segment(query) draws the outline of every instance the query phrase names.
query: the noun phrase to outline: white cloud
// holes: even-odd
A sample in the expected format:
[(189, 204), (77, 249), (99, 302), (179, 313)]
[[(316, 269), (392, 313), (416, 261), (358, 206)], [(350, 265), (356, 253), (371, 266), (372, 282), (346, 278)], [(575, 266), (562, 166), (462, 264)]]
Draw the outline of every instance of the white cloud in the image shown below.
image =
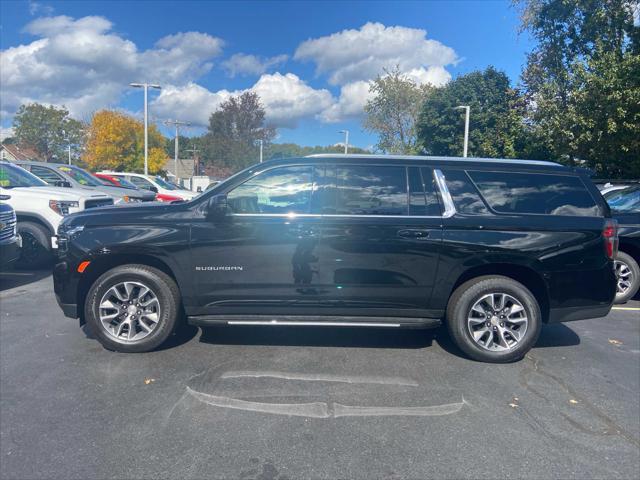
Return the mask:
[(186, 84), (210, 70), (212, 66), (211, 60), (222, 53), (223, 41), (204, 33), (194, 32), (177, 33), (160, 39), (152, 49), (140, 51), (134, 43), (112, 32), (112, 23), (103, 17), (89, 16), (77, 19), (65, 16), (39, 18), (29, 23), (24, 31), (40, 38), (30, 43), (9, 48), (0, 52), (0, 93), (2, 97), (2, 110), (0, 114), (4, 118), (13, 114), (21, 103), (38, 101), (42, 103), (67, 106), (73, 115), (81, 118), (89, 115), (96, 109), (116, 106), (130, 82), (146, 80), (178, 85)]
[(457, 62), (457, 56), (454, 50), (435, 40), (426, 39), (426, 30), (397, 26), (387, 27), (380, 23), (367, 23), (357, 30), (353, 29), (345, 30), (323, 37), (308, 40), (302, 43), (295, 52), (294, 59), (315, 61), (317, 73), (328, 74), (330, 83), (336, 85), (341, 85), (360, 80), (370, 80), (383, 73), (385, 68), (389, 69), (397, 66), (404, 72), (416, 69), (434, 67), (443, 67)]
[(371, 96), (369, 90), (370, 82), (362, 81), (352, 82), (341, 87), (340, 95), (337, 102), (334, 103), (320, 115), (320, 119), (324, 122), (331, 123), (339, 122), (349, 118), (356, 118), (362, 116), (364, 107), (367, 101)]
[(238, 93), (225, 90), (216, 92), (212, 92), (201, 86), (194, 83), (190, 83), (183, 86), (168, 86), (163, 89), (160, 94), (151, 104), (154, 115), (163, 118), (177, 118), (183, 121), (187, 121), (191, 122), (195, 125), (202, 126), (208, 125), (209, 118), (212, 113), (217, 110), (220, 104), (231, 96)]
[(258, 94), (265, 109), (267, 122), (277, 127), (288, 128), (294, 128), (300, 120), (317, 116), (333, 104), (334, 99), (328, 90), (312, 88), (295, 75), (290, 73), (286, 74), (275, 73), (262, 75), (258, 81), (249, 89), (236, 91), (221, 90), (216, 92), (212, 92), (202, 86), (192, 83), (182, 86), (171, 86), (163, 89), (160, 95), (150, 104), (154, 114), (163, 117), (177, 118), (191, 122), (195, 125), (204, 126), (208, 124), (209, 116), (218, 108), (221, 103), (232, 95), (236, 96), (248, 91), (252, 91)]
[(223, 68), (227, 71), (230, 77), (234, 77), (237, 75), (261, 75), (271, 68), (282, 64), (287, 61), (288, 57), (287, 55), (279, 55), (272, 57), (265, 58), (254, 55), (240, 53), (234, 55), (222, 63)]
[(314, 89), (294, 74), (290, 73), (283, 75), (279, 73), (270, 74), (264, 74), (251, 89), (258, 94), (265, 108), (268, 121), (276, 126), (292, 128), (302, 119), (316, 116), (330, 106), (335, 101), (327, 89)]

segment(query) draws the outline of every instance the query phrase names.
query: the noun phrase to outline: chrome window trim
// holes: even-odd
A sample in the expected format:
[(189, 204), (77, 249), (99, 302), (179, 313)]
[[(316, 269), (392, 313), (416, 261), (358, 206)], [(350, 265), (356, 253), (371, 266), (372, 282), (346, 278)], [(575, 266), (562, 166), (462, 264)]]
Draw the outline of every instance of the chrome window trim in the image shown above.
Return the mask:
[(434, 179), (440, 193), (441, 198), (443, 202), (444, 209), (442, 217), (445, 218), (450, 218), (456, 214), (456, 209), (450, 193), (446, 184), (445, 176), (440, 169), (434, 169), (433, 171)]
[(389, 160), (416, 160), (439, 161), (448, 161), (472, 163), (478, 163), (479, 165), (487, 163), (499, 163), (521, 165), (539, 165), (559, 167), (564, 166), (555, 162), (539, 160), (509, 159), (474, 157), (456, 157), (434, 156), (398, 155), (355, 154), (337, 154), (314, 154), (308, 155), (304, 158), (320, 158), (351, 159), (357, 160), (362, 159)]
[[(407, 219), (436, 219), (449, 218), (456, 213), (455, 207), (449, 191), (444, 180), (444, 176), (440, 169), (433, 169), (433, 176), (445, 208), (443, 214), (439, 216), (415, 215), (393, 215), (339, 214), (321, 214), (299, 213), (232, 213), (231, 216), (240, 217), (260, 217), (283, 218), (319, 218), (323, 217), (336, 218), (384, 218)], [(251, 174), (252, 175), (243, 182), (235, 186), (230, 190), (224, 191), (225, 195), (237, 187), (243, 184), (257, 175), (274, 169), (295, 166), (308, 166), (312, 168), (317, 166), (312, 164), (298, 163), (291, 163), (291, 164), (267, 166)], [(408, 166), (404, 165), (406, 176)], [(362, 163), (354, 163), (354, 165), (362, 166)], [(441, 177), (441, 184), (438, 177)], [(397, 165), (388, 165), (392, 167)]]

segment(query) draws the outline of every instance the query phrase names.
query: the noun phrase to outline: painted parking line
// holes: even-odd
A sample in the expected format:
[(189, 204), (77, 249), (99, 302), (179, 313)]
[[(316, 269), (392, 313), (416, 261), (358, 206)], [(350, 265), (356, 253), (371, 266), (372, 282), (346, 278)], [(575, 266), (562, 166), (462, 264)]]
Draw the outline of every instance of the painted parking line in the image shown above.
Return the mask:
[(640, 308), (638, 307), (612, 307), (612, 310), (632, 311), (640, 311)]

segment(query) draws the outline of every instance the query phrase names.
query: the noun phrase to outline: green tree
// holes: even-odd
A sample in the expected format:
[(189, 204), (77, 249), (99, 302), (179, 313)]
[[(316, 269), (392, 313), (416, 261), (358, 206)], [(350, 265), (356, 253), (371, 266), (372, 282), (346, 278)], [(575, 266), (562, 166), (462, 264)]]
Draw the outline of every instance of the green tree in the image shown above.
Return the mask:
[(456, 109), (460, 105), (470, 105), (469, 156), (502, 158), (529, 157), (540, 152), (532, 146), (523, 118), (525, 109), (524, 99), (516, 89), (511, 88), (508, 76), (492, 67), (488, 67), (484, 72), (477, 71), (461, 76), (442, 87), (435, 89), (424, 102), (417, 127), (419, 145), (424, 153), (431, 155), (461, 156), (463, 152), (464, 124), (464, 110)]
[(412, 154), (417, 152), (417, 145), (416, 124), (422, 103), (428, 96), (432, 88), (428, 85), (418, 85), (412, 80), (400, 72), (399, 68), (395, 67), (391, 72), (385, 70), (385, 74), (376, 78), (372, 83), (369, 90), (373, 97), (365, 104), (365, 118), (363, 124), (365, 129), (378, 135), (377, 149), (385, 153)]
[(640, 29), (633, 26), (633, 2), (626, 0), (516, 0), (516, 4), (521, 8), (522, 29), (529, 31), (538, 43), (530, 54), (522, 77), (527, 98), (528, 120), (536, 129), (536, 135), (549, 150), (552, 158), (572, 165), (585, 163), (606, 174), (626, 175), (636, 170), (640, 155), (637, 142), (639, 121), (637, 100), (640, 77), (637, 68), (640, 51)]
[(250, 165), (255, 162), (258, 157), (257, 141), (262, 140), (266, 146), (275, 136), (275, 128), (265, 125), (265, 111), (260, 102), (258, 95), (252, 92), (246, 92), (239, 96), (230, 98), (221, 104), (219, 110), (212, 114), (209, 121), (208, 131), (202, 140), (203, 158), (209, 163), (239, 169)]
[(17, 143), (30, 147), (36, 150), (42, 158), (48, 161), (66, 161), (68, 145), (72, 145), (72, 155), (77, 156), (82, 148), (84, 141), (84, 127), (82, 123), (70, 117), (67, 109), (34, 103), (21, 106), (13, 118), (14, 135)]

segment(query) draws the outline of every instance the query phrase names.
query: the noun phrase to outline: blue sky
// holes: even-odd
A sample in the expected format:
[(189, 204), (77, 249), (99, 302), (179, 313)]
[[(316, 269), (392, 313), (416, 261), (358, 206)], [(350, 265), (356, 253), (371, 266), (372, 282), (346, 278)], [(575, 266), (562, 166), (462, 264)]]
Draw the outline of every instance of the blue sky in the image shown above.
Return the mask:
[[(291, 141), (308, 145), (337, 143), (341, 138), (337, 130), (350, 129), (350, 143), (364, 148), (375, 143), (375, 137), (361, 130), (360, 113), (367, 96), (368, 84), (384, 68), (399, 64), (402, 70), (417, 81), (441, 84), (466, 72), (492, 65), (505, 71), (515, 84), (532, 43), (526, 34), (518, 34), (518, 14), (508, 1), (354, 2), (299, 2), (119, 1), (105, 2), (83, 1), (45, 2), (6, 1), (0, 2), (2, 65), (0, 83), (2, 127), (10, 126), (13, 113), (20, 103), (30, 101), (67, 105), (75, 116), (86, 119), (99, 108), (121, 108), (139, 115), (143, 94), (125, 87), (131, 81), (155, 81), (163, 85), (163, 92), (153, 94), (150, 109), (157, 122), (170, 117), (203, 125), (211, 112), (228, 96), (251, 88), (263, 98), (269, 120), (280, 128), (278, 141)], [(200, 133), (201, 129), (193, 127), (190, 134)]]

